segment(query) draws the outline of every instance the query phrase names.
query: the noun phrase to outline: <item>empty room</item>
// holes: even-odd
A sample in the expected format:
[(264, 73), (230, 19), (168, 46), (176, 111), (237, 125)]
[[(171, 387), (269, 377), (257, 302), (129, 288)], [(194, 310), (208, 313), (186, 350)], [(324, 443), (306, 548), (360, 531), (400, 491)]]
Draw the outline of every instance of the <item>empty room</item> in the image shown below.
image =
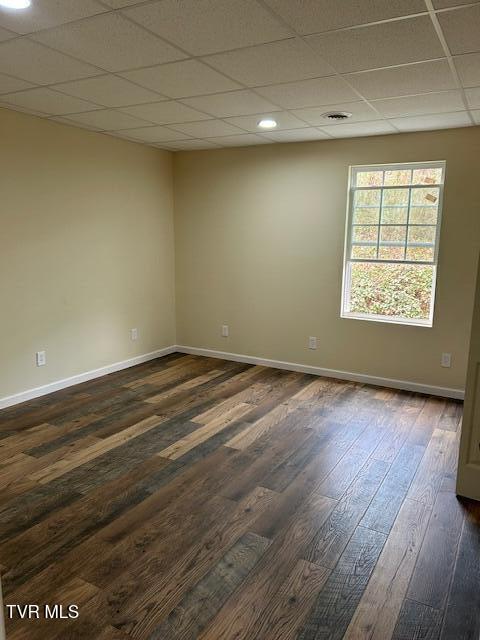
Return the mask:
[(480, 3), (463, 0), (0, 0), (0, 640), (480, 640)]

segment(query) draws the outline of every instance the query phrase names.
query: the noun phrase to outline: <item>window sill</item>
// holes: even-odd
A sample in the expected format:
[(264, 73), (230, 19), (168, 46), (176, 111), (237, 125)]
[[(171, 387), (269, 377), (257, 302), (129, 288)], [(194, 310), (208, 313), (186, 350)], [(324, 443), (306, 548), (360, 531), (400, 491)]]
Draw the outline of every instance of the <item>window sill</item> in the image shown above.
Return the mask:
[(372, 315), (341, 312), (341, 318), (367, 321), (410, 326), (414, 326), (426, 328), (433, 328), (433, 320), (418, 320), (403, 318)]

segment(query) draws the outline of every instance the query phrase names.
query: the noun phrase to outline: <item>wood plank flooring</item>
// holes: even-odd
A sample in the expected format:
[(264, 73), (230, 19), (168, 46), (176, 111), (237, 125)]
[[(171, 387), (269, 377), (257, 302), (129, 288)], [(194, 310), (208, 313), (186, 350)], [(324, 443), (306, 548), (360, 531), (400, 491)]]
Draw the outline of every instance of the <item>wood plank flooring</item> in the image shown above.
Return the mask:
[(462, 405), (454, 401), (214, 359), (175, 354), (52, 394), (0, 412), (0, 564), (5, 604), (78, 605), (79, 618), (21, 620), (18, 614), (6, 621), (8, 640), (479, 640), (480, 630), (480, 504), (456, 498), (454, 484)]

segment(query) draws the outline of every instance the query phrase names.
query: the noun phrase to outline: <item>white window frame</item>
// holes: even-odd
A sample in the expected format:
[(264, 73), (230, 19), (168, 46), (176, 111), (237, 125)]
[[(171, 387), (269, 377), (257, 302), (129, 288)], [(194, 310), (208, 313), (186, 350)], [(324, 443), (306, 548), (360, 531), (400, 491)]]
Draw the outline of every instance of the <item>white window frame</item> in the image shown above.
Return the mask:
[[(341, 307), (341, 318), (426, 327), (433, 327), (440, 233), (443, 204), (443, 196), (445, 180), (446, 161), (433, 161), (431, 162), (421, 162), (367, 165), (353, 165), (349, 167), (348, 194), (345, 233)], [(355, 186), (355, 177), (359, 172), (380, 170), (419, 169), (422, 168), (441, 168), (443, 178), (442, 182), (431, 186), (439, 189), (439, 200), (437, 214), (434, 254), (434, 259), (430, 261), (368, 259), (351, 258), (354, 205), (353, 207), (355, 192), (359, 190), (381, 189), (380, 216), (382, 207), (384, 191), (390, 189), (403, 189), (424, 188), (430, 185), (422, 184), (413, 184), (402, 186), (375, 186), (359, 187)], [(388, 316), (354, 312), (348, 311), (351, 274), (351, 265), (355, 262), (368, 262), (380, 264), (396, 264), (429, 265), (433, 266), (433, 273), (431, 297), (430, 315), (428, 319), (419, 320), (395, 316)], [(407, 216), (407, 238), (408, 240), (408, 218)], [(381, 227), (381, 218), (379, 218), (379, 230)], [(410, 216), (410, 201), (409, 203), (408, 216)]]

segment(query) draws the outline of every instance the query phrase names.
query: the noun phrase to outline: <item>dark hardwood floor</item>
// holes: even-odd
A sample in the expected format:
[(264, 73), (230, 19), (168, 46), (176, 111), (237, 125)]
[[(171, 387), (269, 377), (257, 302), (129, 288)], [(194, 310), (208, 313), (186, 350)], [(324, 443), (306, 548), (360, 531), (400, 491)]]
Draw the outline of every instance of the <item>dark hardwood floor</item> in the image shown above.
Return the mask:
[(7, 620), (7, 640), (126, 640), (130, 639), (195, 640), (478, 640), (480, 629), (480, 505), (455, 497), (455, 470), (462, 406), (459, 402), (260, 367), (176, 353), (0, 412), (0, 560), (5, 604), (78, 604), (78, 619)]

